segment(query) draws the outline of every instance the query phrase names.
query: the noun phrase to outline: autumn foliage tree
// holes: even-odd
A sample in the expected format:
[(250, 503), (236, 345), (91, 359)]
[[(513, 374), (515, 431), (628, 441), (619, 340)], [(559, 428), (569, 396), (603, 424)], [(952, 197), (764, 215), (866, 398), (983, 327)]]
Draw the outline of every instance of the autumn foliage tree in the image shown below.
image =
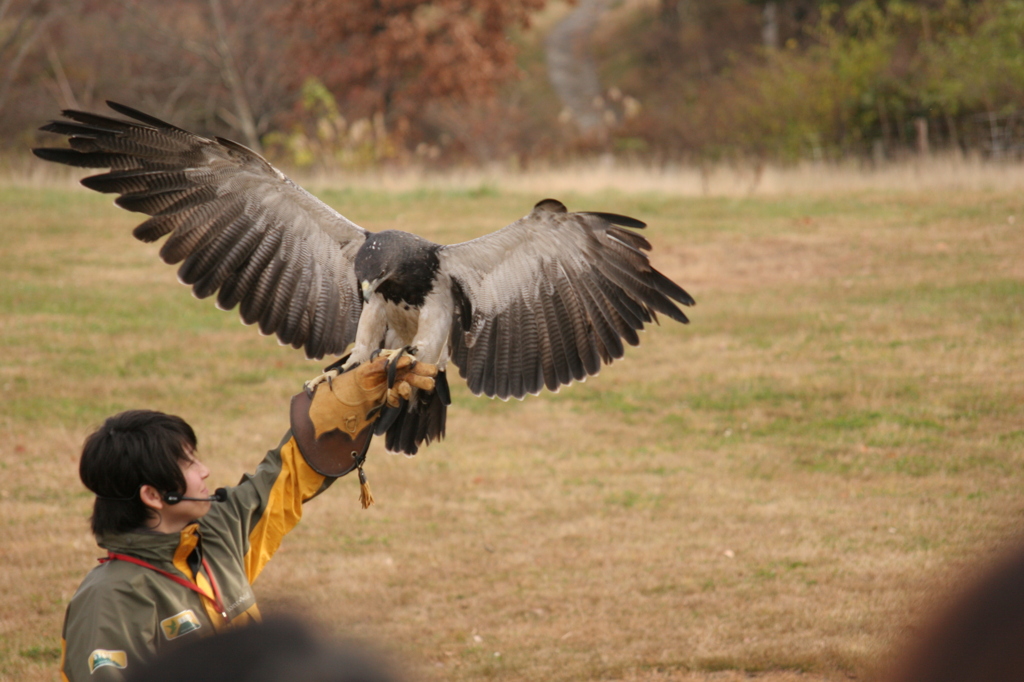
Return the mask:
[(382, 114), (387, 128), (400, 136), (423, 133), (437, 116), (437, 109), (451, 103), (481, 102), (493, 97), (500, 85), (517, 77), (516, 49), (509, 37), (511, 31), (528, 28), (531, 14), (544, 6), (547, 0), (419, 0), (295, 0), (280, 14), (280, 22), (289, 34), (289, 55), (299, 80), (316, 78), (336, 97), (340, 111), (349, 117), (364, 118)]
[[(121, 101), (206, 135), (224, 135), (261, 150), (280, 165), (355, 168), (417, 160), (429, 165), (502, 162), (524, 168), (533, 163), (612, 153), (655, 162), (786, 161), (859, 157), (877, 161), (949, 149), (1003, 158), (1024, 158), (1024, 0), (659, 0), (648, 2), (597, 0), (0, 0), (0, 155), (30, 149), (40, 124), (62, 107), (101, 109), (106, 98)], [(581, 136), (586, 114), (598, 116), (600, 135)], [(532, 16), (551, 5), (530, 31)]]

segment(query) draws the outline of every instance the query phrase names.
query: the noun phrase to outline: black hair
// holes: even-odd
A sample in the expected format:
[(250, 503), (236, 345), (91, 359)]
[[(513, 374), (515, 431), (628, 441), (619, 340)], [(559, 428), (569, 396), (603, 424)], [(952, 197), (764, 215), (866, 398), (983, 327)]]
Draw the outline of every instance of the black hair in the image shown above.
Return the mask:
[(180, 464), (189, 460), (198, 443), (193, 429), (180, 417), (149, 410), (131, 410), (112, 416), (85, 440), (79, 467), (80, 478), (85, 486), (97, 496), (90, 522), (94, 535), (125, 532), (143, 528), (152, 516), (152, 509), (143, 503), (139, 494), (141, 486), (149, 484), (162, 493), (186, 491), (186, 483)]

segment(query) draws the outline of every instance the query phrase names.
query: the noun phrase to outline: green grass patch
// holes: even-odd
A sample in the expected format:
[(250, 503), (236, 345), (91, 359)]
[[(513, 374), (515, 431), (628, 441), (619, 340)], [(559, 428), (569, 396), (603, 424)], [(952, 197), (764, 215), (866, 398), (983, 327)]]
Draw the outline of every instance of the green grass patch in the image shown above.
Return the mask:
[[(373, 641), (399, 642), (415, 666), (440, 679), (580, 680), (731, 671), (764, 679), (868, 677), (927, 597), (923, 583), (1003, 545), (1024, 511), (1024, 347), (1020, 344), (1024, 287), (1017, 254), (1024, 253), (1024, 232), (1006, 222), (1021, 201), (1011, 192), (914, 193), (892, 191), (726, 199), (579, 191), (558, 196), (570, 207), (628, 214), (648, 222), (653, 264), (675, 278), (699, 300), (686, 327), (664, 319), (599, 376), (550, 394), (509, 402), (473, 397), (452, 367), (448, 436), (411, 459), (387, 456), (375, 442), (367, 465), (377, 505), (362, 512), (355, 478), (345, 477), (314, 501), (256, 586), (267, 611), (294, 607), (337, 630), (353, 627)], [(77, 454), (88, 431), (113, 412), (145, 406), (186, 416), (196, 427), (213, 486), (233, 484), (286, 430), (288, 398), (330, 361), (312, 362), (192, 294), (156, 256), (159, 246), (139, 244), (129, 233), (142, 216), (127, 214), (83, 189), (0, 189), (3, 270), (0, 274), (0, 376), (5, 450), (0, 458), (0, 544), (10, 553), (8, 588), (0, 596), (19, 625), (0, 646), (0, 672), (12, 679), (50, 679), (66, 599), (99, 555), (86, 531), (90, 496), (77, 481)], [(409, 229), (441, 243), (470, 240), (527, 214), (538, 199), (485, 183), (460, 190), (326, 189), (318, 195), (367, 229)]]

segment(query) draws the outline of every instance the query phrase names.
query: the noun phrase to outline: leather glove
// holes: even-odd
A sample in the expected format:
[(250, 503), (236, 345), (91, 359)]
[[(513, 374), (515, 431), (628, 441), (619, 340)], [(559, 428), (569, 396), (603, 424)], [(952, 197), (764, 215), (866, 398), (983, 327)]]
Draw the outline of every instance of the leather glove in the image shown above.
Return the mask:
[(411, 355), (403, 354), (392, 360), (382, 355), (369, 362), (363, 363), (344, 373), (338, 374), (332, 370), (307, 383), (307, 391), (312, 390), (313, 394), (309, 415), (315, 427), (315, 435), (318, 439), (326, 432), (339, 429), (354, 437), (375, 421), (379, 408), (385, 403), (392, 407), (397, 407), (402, 399), (409, 399), (413, 387), (427, 391), (434, 390), (434, 377), (438, 371), (436, 365), (418, 362)]
[(414, 357), (405, 354), (389, 357), (383, 355), (343, 372), (331, 369), (307, 383), (303, 392), (293, 397), (291, 409), (292, 431), (302, 455), (314, 470), (325, 476), (340, 477), (361, 465), (373, 433), (373, 426), (384, 404), (398, 406), (402, 398), (409, 399), (413, 388), (429, 391), (434, 389), (434, 377), (438, 371), (436, 365), (416, 361)]

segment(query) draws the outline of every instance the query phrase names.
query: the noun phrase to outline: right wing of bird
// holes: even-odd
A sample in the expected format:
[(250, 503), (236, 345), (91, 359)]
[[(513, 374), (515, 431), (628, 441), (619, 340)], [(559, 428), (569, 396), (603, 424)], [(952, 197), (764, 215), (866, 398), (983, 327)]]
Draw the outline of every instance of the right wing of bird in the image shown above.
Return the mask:
[(645, 252), (652, 248), (648, 241), (631, 229), (644, 228), (644, 223), (621, 215), (589, 212), (568, 213), (560, 201), (544, 200), (527, 216), (498, 231), (464, 243), (442, 247), (439, 254), (443, 268), (453, 282), (455, 305), (451, 338), (452, 358), (473, 393), (504, 399), (538, 393), (544, 386), (551, 390), (598, 373), (601, 367), (624, 355), (624, 343), (638, 345), (638, 331), (662, 314), (683, 324), (689, 320), (676, 304), (694, 305), (693, 297), (651, 265)]
[(76, 167), (109, 168), (110, 172), (85, 178), (81, 184), (100, 192), (120, 194), (115, 203), (124, 208), (153, 216), (134, 229), (134, 237), (150, 243), (170, 234), (159, 253), (167, 264), (181, 263), (177, 275), (201, 299), (217, 293), (217, 305), (227, 311), (239, 305), (243, 322), (256, 323), (263, 334), (276, 334), (282, 343), (303, 349), (310, 359), (341, 353), (354, 340), (362, 305), (354, 270), (354, 256), (368, 233), (292, 182), (254, 151), (227, 139), (201, 137), (123, 105), (108, 102), (109, 106), (132, 121), (72, 110), (62, 112), (65, 119), (51, 122), (41, 130), (67, 136), (71, 148), (42, 148), (33, 150), (38, 157)]

